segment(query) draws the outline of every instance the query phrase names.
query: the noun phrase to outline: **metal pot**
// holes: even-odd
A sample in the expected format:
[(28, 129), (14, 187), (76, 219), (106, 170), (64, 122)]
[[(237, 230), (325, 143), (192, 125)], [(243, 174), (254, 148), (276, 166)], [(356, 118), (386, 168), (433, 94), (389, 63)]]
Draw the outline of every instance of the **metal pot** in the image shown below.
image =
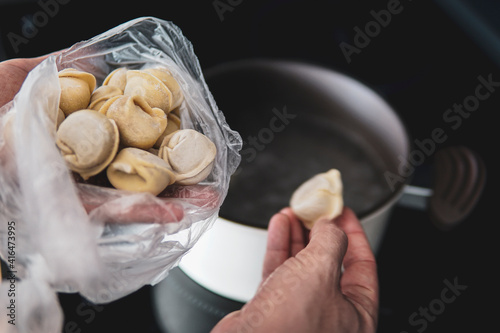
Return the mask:
[(244, 141), (241, 165), (231, 180), (229, 192), (220, 212), (220, 217), (213, 227), (181, 262), (180, 268), (196, 282), (219, 295), (244, 302), (253, 296), (260, 281), (267, 234), (266, 229), (270, 217), (287, 205), (292, 193), (301, 183), (315, 174), (333, 168), (339, 169), (343, 177), (345, 203), (359, 215), (374, 252), (378, 249), (391, 209), (402, 193), (404, 186), (403, 181), (391, 189), (385, 178), (386, 171), (398, 174), (399, 156), (406, 158), (409, 151), (409, 139), (403, 124), (390, 106), (376, 93), (358, 81), (340, 73), (307, 64), (277, 61), (253, 60), (223, 65), (206, 72), (207, 82), (229, 124), (241, 134)]
[(241, 165), (232, 178), (227, 198), (221, 208), (219, 218), (214, 225), (182, 260), (177, 271), (155, 288), (155, 300), (158, 318), (169, 332), (176, 332), (175, 325), (186, 311), (195, 317), (212, 315), (206, 326), (189, 320), (179, 331), (202, 332), (219, 320), (225, 312), (235, 310), (253, 297), (260, 283), (267, 236), (267, 224), (271, 216), (287, 205), (294, 190), (303, 182), (315, 174), (334, 168), (340, 169), (344, 186), (344, 203), (353, 209), (360, 219), (374, 253), (378, 251), (393, 207), (401, 198), (404, 192), (430, 195), (433, 191), (426, 189), (415, 189), (408, 185), (408, 175), (401, 175), (402, 162), (407, 160), (410, 153), (410, 141), (405, 127), (390, 105), (375, 92), (359, 81), (338, 72), (304, 63), (263, 60), (246, 60), (219, 66), (205, 72), (206, 80), (219, 106), (231, 127), (239, 132), (244, 140)]

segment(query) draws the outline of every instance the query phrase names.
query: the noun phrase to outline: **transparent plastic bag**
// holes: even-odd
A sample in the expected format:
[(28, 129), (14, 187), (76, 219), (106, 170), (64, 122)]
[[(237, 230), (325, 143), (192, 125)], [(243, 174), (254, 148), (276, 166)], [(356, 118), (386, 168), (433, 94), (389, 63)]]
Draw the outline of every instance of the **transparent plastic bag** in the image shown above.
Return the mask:
[[(13, 297), (24, 317), (18, 319), (17, 327), (7, 326), (12, 330), (49, 333), (61, 330), (57, 323), (63, 317), (56, 302), (24, 293), (22, 288), (41, 291), (37, 295), (47, 294), (47, 290), (58, 292), (78, 292), (91, 301), (97, 303), (106, 303), (120, 298), (148, 284), (153, 285), (161, 281), (212, 224), (227, 193), (230, 177), (240, 162), (241, 137), (228, 126), (222, 113), (218, 108), (204, 80), (200, 66), (191, 44), (175, 24), (152, 17), (144, 17), (125, 23), (87, 41), (80, 42), (59, 54), (51, 56), (31, 71), (7, 112), (0, 114), (0, 254), (16, 273), (19, 292)], [(167, 66), (180, 85), (185, 98), (181, 114), (182, 128), (192, 128), (204, 134), (214, 142), (218, 150), (212, 172), (207, 179), (197, 185), (185, 186), (171, 186), (158, 197), (147, 193), (133, 193), (91, 184), (77, 183), (66, 166), (54, 142), (55, 125), (60, 93), (57, 71), (70, 67), (91, 73), (96, 77), (98, 86), (114, 68), (125, 66), (134, 70), (156, 65)], [(5, 288), (9, 288), (8, 284), (0, 284), (0, 314), (3, 318), (6, 307), (12, 300)]]

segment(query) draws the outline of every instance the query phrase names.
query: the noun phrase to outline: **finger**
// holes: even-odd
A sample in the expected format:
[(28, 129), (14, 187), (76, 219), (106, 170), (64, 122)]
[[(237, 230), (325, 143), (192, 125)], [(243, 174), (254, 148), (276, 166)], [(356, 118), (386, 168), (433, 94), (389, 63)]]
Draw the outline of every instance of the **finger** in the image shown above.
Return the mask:
[(305, 239), (307, 239), (305, 236), (306, 231), (307, 231), (303, 225), (294, 213), (290, 207), (286, 207), (279, 212), (288, 216), (290, 223), (290, 231), (291, 229), (290, 240), (291, 244), (290, 251), (290, 256), (293, 257), (297, 255), (305, 246)]
[(200, 214), (213, 211), (220, 199), (219, 191), (211, 186), (194, 185), (190, 186), (174, 186), (157, 197), (152, 198), (139, 193), (129, 193), (110, 188), (86, 184), (79, 184), (78, 189), (78, 193), (81, 201), (84, 207), (91, 217), (96, 220), (105, 223), (125, 224), (134, 223), (169, 223), (181, 221), (184, 217), (184, 209), (188, 206), (192, 209), (196, 209)]
[(240, 326), (241, 310), (231, 312), (224, 317), (217, 323), (215, 327), (214, 326), (210, 332), (211, 333), (220, 333), (235, 332)]
[(345, 207), (341, 215), (335, 220), (335, 224), (345, 232), (348, 238), (349, 242), (348, 252), (346, 254), (344, 260), (344, 265), (346, 269), (354, 263), (368, 261), (375, 261), (375, 258), (363, 228), (360, 222), (353, 211), (349, 208)]
[(28, 73), (48, 56), (41, 56), (43, 57), (33, 58), (13, 59), (0, 62), (0, 76), (2, 79), (0, 82), (0, 108), (13, 99), (18, 92)]
[(31, 58), (16, 58), (8, 60), (5, 61), (0, 63), (1, 68), (7, 69), (16, 69), (20, 71), (24, 74), (26, 74), (32, 70), (35, 67), (49, 56), (50, 55), (44, 55), (39, 57)]
[(282, 213), (276, 213), (270, 220), (268, 227), (268, 232), (266, 250), (263, 267), (262, 280), (265, 281), (274, 270), (282, 264), (290, 257), (291, 245), (290, 241), (291, 233), (291, 225), (289, 216)]
[(316, 222), (310, 232), (310, 239), (306, 249), (315, 259), (315, 263), (321, 273), (325, 275), (326, 278), (333, 279), (333, 283), (337, 285), (339, 284), (342, 262), (342, 261), (348, 247), (346, 234), (335, 224), (333, 220), (322, 219)]
[[(174, 202), (155, 203), (133, 204), (125, 207), (122, 202), (112, 201), (104, 204), (94, 209), (90, 210), (90, 215), (93, 220), (100, 221), (104, 223), (121, 224), (144, 223), (156, 223), (161, 224), (177, 222), (181, 221), (184, 216), (184, 211), (182, 205)], [(88, 210), (88, 206), (84, 208)]]
[(207, 210), (211, 210), (216, 208), (220, 203), (221, 196), (220, 191), (216, 188), (212, 186), (208, 185), (203, 185), (195, 184), (197, 185), (182, 186), (172, 185), (167, 187), (165, 191), (157, 196), (161, 199), (165, 199), (174, 198), (179, 199), (191, 205), (198, 207), (202, 207)]
[(365, 233), (360, 222), (352, 210), (348, 208), (344, 208), (343, 214), (335, 220), (335, 224), (344, 231), (348, 239), (348, 245), (343, 262), (344, 270), (341, 280), (341, 286), (342, 292), (350, 298), (355, 300), (371, 313), (375, 317), (378, 304), (378, 285), (376, 261)]

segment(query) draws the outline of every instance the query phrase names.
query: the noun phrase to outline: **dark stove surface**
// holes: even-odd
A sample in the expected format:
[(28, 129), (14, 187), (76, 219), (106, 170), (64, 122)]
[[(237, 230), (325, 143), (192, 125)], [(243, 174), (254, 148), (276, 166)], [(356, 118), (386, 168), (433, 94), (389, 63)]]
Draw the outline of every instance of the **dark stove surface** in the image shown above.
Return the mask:
[[(122, 1), (108, 1), (106, 9), (100, 7), (101, 1), (59, 1), (51, 15), (40, 16), (41, 4), (51, 1), (0, 2), (0, 58), (36, 56), (69, 46), (138, 16), (151, 15), (175, 22), (191, 41), (204, 69), (223, 63), (244, 58), (268, 58), (298, 60), (328, 67), (355, 77), (377, 91), (392, 105), (406, 125), (413, 140), (430, 138), (433, 129), (442, 128), (448, 138), (437, 147), (465, 145), (482, 155), (488, 169), (488, 181), (482, 198), (470, 216), (453, 230), (445, 232), (434, 227), (426, 213), (398, 206), (394, 211), (378, 256), (381, 298), (380, 303), (379, 332), (485, 332), (496, 326), (497, 281), (493, 268), (499, 260), (493, 256), (498, 253), (497, 216), (493, 214), (494, 184), (498, 184), (497, 168), (498, 123), (493, 116), (500, 111), (500, 70), (494, 51), (500, 43), (494, 38), (485, 43), (477, 27), (488, 27), (493, 36), (500, 35), (500, 29), (489, 23), (481, 25), (498, 10), (490, 2), (480, 1), (474, 10), (460, 11), (453, 5), (466, 2), (393, 0), (352, 2), (346, 1), (314, 1), (292, 0), (232, 1), (231, 10), (218, 13), (213, 5), (229, 1), (168, 1), (161, 5), (154, 1), (143, 0), (131, 6)], [(118, 301), (102, 306), (91, 305), (76, 295), (61, 294), (60, 298), (65, 314), (65, 332), (161, 332), (154, 316), (151, 287), (147, 286)], [(456, 106), (466, 103), (475, 93), (481, 78), (490, 81), (490, 94), (476, 106), (469, 106), (470, 111), (451, 113)], [(382, 25), (371, 24), (390, 3), (394, 12)], [(29, 20), (45, 18), (36, 29), (28, 30)], [(364, 39), (356, 34), (367, 26), (371, 35)], [(451, 291), (450, 285), (462, 286)], [(116, 11), (109, 11), (112, 2)]]

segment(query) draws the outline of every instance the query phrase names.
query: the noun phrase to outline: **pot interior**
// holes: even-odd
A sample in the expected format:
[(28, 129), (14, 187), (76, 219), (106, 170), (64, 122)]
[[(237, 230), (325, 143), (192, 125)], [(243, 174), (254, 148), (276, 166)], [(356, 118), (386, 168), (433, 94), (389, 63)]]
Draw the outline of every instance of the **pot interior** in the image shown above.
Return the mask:
[(219, 107), (223, 111), (230, 126), (241, 134), (244, 144), (241, 151), (242, 159), (240, 166), (231, 179), (228, 194), (220, 211), (220, 216), (229, 220), (256, 227), (267, 228), (270, 217), (284, 207), (288, 206), (291, 195), (298, 186), (315, 174), (335, 168), (341, 172), (344, 189), (344, 201), (361, 219), (391, 199), (403, 184), (389, 184), (386, 178), (387, 172), (397, 174), (398, 156), (406, 156), (408, 151), (408, 141), (405, 129), (389, 105), (375, 93), (360, 82), (331, 70), (301, 63), (258, 60), (249, 60), (219, 66), (205, 72), (206, 81)]

